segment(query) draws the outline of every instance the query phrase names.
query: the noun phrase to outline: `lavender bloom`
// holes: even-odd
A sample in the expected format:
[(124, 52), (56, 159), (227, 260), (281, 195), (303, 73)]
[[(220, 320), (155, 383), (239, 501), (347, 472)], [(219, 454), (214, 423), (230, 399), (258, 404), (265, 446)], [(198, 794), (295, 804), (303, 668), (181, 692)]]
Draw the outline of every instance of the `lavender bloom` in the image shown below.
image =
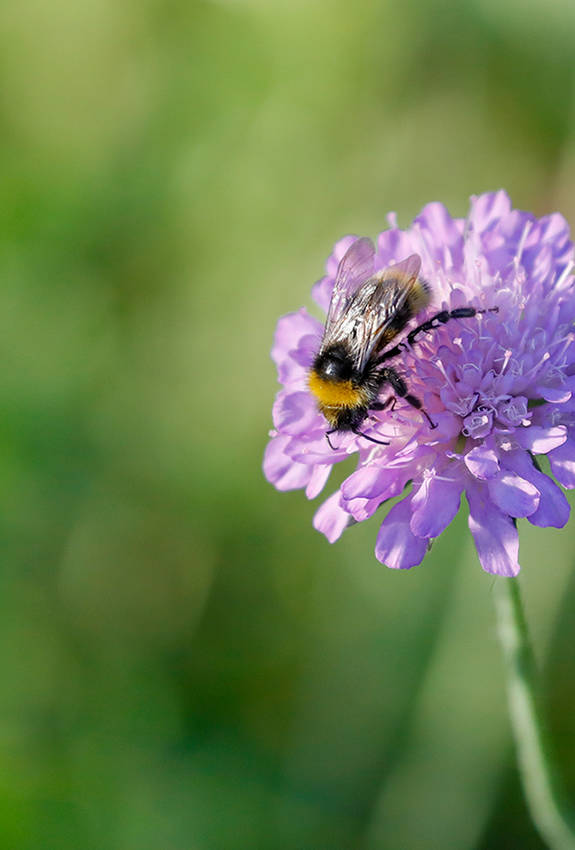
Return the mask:
[[(441, 309), (498, 307), (498, 312), (453, 321), (423, 336), (394, 363), (438, 427), (432, 430), (422, 414), (399, 399), (393, 409), (370, 413), (369, 433), (390, 445), (375, 445), (350, 432), (337, 432), (332, 450), (324, 437), (328, 427), (307, 386), (308, 372), (322, 337), (323, 325), (303, 308), (279, 320), (272, 352), (282, 387), (273, 406), (274, 429), (264, 459), (265, 476), (280, 490), (304, 488), (310, 500), (323, 490), (333, 465), (357, 451), (358, 467), (317, 510), (313, 524), (333, 543), (350, 522), (367, 519), (387, 500), (408, 491), (382, 521), (375, 548), (376, 557), (391, 568), (408, 568), (421, 562), (431, 540), (439, 536), (458, 512), (463, 492), (469, 505), (469, 526), (484, 570), (510, 577), (519, 572), (516, 518), (526, 517), (533, 525), (563, 527), (569, 518), (569, 505), (559, 486), (539, 469), (535, 455), (547, 454), (554, 479), (567, 488), (575, 488), (575, 281), (572, 275), (573, 249), (566, 221), (558, 213), (540, 219), (514, 209), (503, 191), (472, 197), (468, 219), (453, 219), (441, 203), (429, 203), (406, 231), (400, 230), (390, 214), (390, 228), (378, 236), (376, 269), (384, 268), (416, 252), (421, 257), (423, 277), (431, 284), (434, 304), (418, 321)], [(313, 297), (322, 309), (327, 311), (338, 263), (356, 237), (340, 239), (327, 263), (327, 275), (314, 286)]]

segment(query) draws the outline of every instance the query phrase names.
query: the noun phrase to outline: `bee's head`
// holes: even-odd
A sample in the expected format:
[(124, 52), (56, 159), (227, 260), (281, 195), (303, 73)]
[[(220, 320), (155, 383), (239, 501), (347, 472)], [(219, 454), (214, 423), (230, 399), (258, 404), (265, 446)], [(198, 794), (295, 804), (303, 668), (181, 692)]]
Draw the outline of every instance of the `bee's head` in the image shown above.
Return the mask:
[(354, 371), (353, 362), (349, 355), (343, 347), (339, 346), (334, 346), (317, 355), (313, 365), (313, 370), (325, 380), (336, 382), (347, 381), (353, 377)]

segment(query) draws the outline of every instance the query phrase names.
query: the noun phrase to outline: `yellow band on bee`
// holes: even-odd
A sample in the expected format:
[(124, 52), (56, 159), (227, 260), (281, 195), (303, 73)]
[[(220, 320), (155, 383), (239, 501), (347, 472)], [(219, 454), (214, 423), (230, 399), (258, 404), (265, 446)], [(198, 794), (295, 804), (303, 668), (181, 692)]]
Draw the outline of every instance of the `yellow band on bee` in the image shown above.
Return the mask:
[(309, 389), (316, 397), (321, 404), (327, 407), (347, 407), (354, 408), (363, 404), (365, 397), (364, 393), (360, 388), (354, 387), (350, 380), (342, 381), (330, 381), (326, 380), (312, 370), (309, 376), (308, 383)]

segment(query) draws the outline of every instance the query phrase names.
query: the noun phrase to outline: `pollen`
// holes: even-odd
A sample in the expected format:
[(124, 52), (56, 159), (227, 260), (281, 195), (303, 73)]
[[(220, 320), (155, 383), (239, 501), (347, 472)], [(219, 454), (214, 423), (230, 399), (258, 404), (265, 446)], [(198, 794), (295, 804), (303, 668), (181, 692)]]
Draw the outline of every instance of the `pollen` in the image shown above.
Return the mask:
[(314, 371), (312, 371), (309, 376), (308, 383), (309, 389), (316, 397), (321, 405), (325, 407), (345, 407), (354, 408), (365, 403), (365, 394), (362, 389), (354, 386), (350, 380), (342, 381), (329, 381), (323, 378)]

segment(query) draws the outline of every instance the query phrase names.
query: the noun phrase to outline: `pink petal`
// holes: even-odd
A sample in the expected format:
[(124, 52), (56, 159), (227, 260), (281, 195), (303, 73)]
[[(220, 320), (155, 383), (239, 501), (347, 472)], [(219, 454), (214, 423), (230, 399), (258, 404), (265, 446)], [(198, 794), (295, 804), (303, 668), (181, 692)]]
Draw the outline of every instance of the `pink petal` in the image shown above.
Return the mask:
[(285, 315), (280, 318), (277, 323), (272, 351), (272, 357), (275, 363), (279, 365), (281, 362), (297, 345), (298, 340), (303, 336), (311, 334), (315, 336), (318, 332), (321, 334), (322, 326), (318, 321), (307, 312), (306, 308), (302, 308), (296, 312)]
[(571, 389), (564, 385), (558, 386), (544, 385), (540, 385), (535, 388), (535, 393), (548, 402), (553, 403), (564, 403), (570, 399), (572, 395)]
[(570, 248), (571, 244), (569, 240), (570, 230), (569, 225), (565, 218), (559, 213), (552, 213), (539, 219), (539, 224), (541, 228), (541, 236), (546, 240), (551, 241), (555, 241), (555, 247)]
[(330, 543), (335, 542), (341, 535), (349, 523), (351, 519), (350, 515), (341, 508), (340, 501), (340, 493), (337, 491), (319, 507), (314, 517), (313, 522), (314, 528), (324, 534)]
[(530, 523), (539, 527), (555, 527), (560, 528), (564, 526), (568, 520), (570, 512), (569, 504), (563, 493), (552, 480), (535, 466), (531, 457), (525, 451), (516, 451), (507, 453), (501, 459), (507, 468), (511, 469), (536, 487), (540, 494), (539, 507), (527, 517)]
[(329, 477), (332, 467), (331, 465), (321, 465), (319, 464), (312, 467), (312, 474), (306, 488), (306, 495), (308, 499), (314, 499), (323, 489)]
[(487, 193), (477, 196), (472, 196), (471, 201), (471, 208), (469, 216), (469, 221), (475, 231), (480, 233), (487, 229), (493, 222), (508, 215), (511, 210), (511, 202), (505, 191), (501, 190), (493, 193)]
[(310, 393), (306, 391), (295, 392), (281, 391), (277, 396), (273, 408), (273, 417), (274, 425), (281, 433), (293, 436), (322, 431), (323, 421), (318, 411), (315, 403)]
[(565, 426), (549, 427), (547, 428), (535, 425), (531, 425), (524, 428), (520, 428), (515, 431), (514, 437), (517, 443), (524, 448), (537, 454), (545, 454), (562, 445), (567, 440), (567, 431)]
[(402, 469), (401, 473), (377, 466), (362, 466), (349, 476), (343, 483), (341, 489), (344, 500), (348, 501), (356, 498), (369, 499), (380, 497), (382, 500), (398, 494), (403, 488), (409, 474)]
[(325, 435), (326, 424), (322, 422), (322, 431), (315, 430), (309, 434), (304, 434), (292, 438), (286, 448), (287, 453), (296, 461), (305, 464), (325, 464), (332, 465), (348, 457), (348, 451), (355, 450), (355, 436), (348, 432), (344, 432), (332, 435), (331, 439), (334, 450), (329, 447)]
[(539, 490), (531, 483), (513, 472), (506, 470), (501, 470), (499, 474), (487, 482), (489, 494), (494, 503), (505, 513), (513, 517), (522, 517), (529, 516), (539, 507), (540, 499)]
[(429, 256), (437, 262), (442, 263), (448, 268), (461, 266), (463, 258), (463, 241), (462, 236), (464, 225), (464, 220), (453, 220), (446, 207), (441, 202), (433, 202), (426, 205), (415, 220), (412, 232), (419, 232), (424, 241)]
[(303, 375), (298, 375), (297, 379), (307, 385), (308, 372), (320, 345), (321, 336), (318, 330), (318, 333), (304, 335), (299, 339), (297, 347), (290, 352), (290, 359), (302, 369)]
[(265, 476), (278, 490), (284, 491), (306, 487), (312, 475), (312, 467), (296, 462), (283, 451), (290, 438), (286, 436), (280, 435), (271, 440), (266, 447), (263, 466)]
[(329, 306), (334, 285), (334, 277), (328, 276), (324, 276), (313, 285), (311, 293), (314, 301), (321, 309), (327, 313)]
[(430, 445), (434, 445), (451, 439), (458, 436), (461, 430), (461, 423), (459, 417), (446, 410), (444, 411), (434, 411), (432, 415), (433, 420), (436, 427), (422, 432), (421, 439)]
[(484, 570), (490, 573), (505, 576), (515, 576), (519, 572), (518, 553), (519, 544), (517, 530), (512, 519), (500, 511), (491, 501), (486, 485), (472, 485), (466, 489), (466, 495), (470, 510), (468, 524), (474, 539), (480, 562)]
[(404, 569), (409, 568), (421, 562), (427, 550), (428, 541), (424, 538), (416, 537), (410, 529), (411, 501), (408, 497), (395, 505), (390, 511), (380, 527), (375, 548), (375, 553), (378, 560), (389, 567), (397, 569)]
[(384, 268), (393, 263), (400, 261), (410, 255), (415, 251), (414, 242), (409, 234), (394, 227), (393, 227), (379, 234), (377, 246), (378, 246), (378, 258), (375, 260), (378, 266)]
[(488, 447), (484, 443), (470, 450), (464, 457), (464, 462), (471, 473), (476, 477), (480, 479), (486, 479), (493, 478), (499, 471), (499, 461), (496, 452)]
[(351, 515), (359, 522), (371, 517), (383, 502), (400, 494), (408, 480), (412, 475), (411, 466), (394, 469), (388, 466), (382, 469), (374, 466), (361, 467), (344, 481), (341, 488), (342, 494), (342, 504)]
[(541, 496), (540, 504), (537, 510), (527, 517), (528, 521), (534, 525), (540, 527), (552, 527), (561, 528), (565, 526), (569, 518), (570, 512), (570, 506), (565, 496), (558, 486), (547, 476), (542, 473), (539, 473), (541, 477), (537, 481), (537, 486), (540, 492)]
[[(425, 479), (412, 498), (412, 507), (413, 511), (410, 523), (411, 530), (417, 537), (433, 538), (438, 537), (450, 523), (458, 512), (463, 484), (461, 477), (449, 480), (435, 475)], [(448, 471), (444, 474), (448, 476)]]
[(386, 499), (379, 498), (369, 499), (357, 498), (350, 500), (342, 500), (342, 505), (351, 515), (356, 522), (362, 522), (371, 517)]
[(561, 485), (569, 489), (575, 488), (575, 442), (571, 440), (567, 440), (563, 445), (549, 453), (549, 459), (553, 475)]

